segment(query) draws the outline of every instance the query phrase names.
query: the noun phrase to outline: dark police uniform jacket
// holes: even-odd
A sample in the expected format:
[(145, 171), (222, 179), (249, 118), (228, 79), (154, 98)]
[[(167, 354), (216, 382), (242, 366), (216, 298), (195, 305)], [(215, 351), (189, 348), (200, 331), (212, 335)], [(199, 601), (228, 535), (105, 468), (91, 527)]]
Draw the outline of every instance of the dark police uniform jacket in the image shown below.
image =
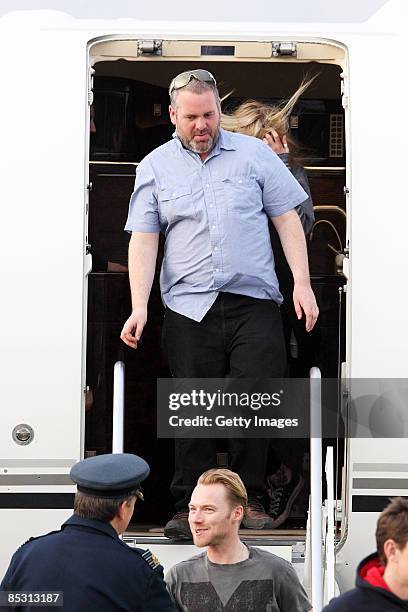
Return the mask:
[[(63, 607), (46, 607), (47, 610), (70, 612), (108, 612), (112, 611), (175, 612), (175, 608), (167, 591), (163, 579), (163, 568), (152, 558), (150, 553), (140, 549), (132, 549), (120, 540), (115, 530), (110, 524), (73, 515), (62, 526), (61, 530), (31, 539), (19, 548), (13, 556), (10, 565), (0, 586), (0, 590), (20, 591), (24, 590), (49, 591), (63, 591)], [(26, 605), (11, 609), (37, 612), (39, 608)]]

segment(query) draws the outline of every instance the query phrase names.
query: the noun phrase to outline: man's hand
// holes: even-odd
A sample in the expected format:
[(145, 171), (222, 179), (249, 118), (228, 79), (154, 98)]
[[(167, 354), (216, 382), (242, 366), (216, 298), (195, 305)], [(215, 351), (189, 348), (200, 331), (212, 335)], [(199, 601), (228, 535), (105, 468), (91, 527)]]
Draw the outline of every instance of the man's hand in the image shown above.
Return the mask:
[(300, 321), (304, 312), (306, 319), (305, 327), (307, 332), (309, 332), (313, 329), (319, 314), (319, 310), (312, 290), (310, 284), (303, 285), (295, 282), (293, 296), (294, 307), (296, 312), (297, 317)]
[(136, 349), (141, 338), (143, 330), (147, 320), (147, 307), (140, 307), (133, 310), (131, 315), (125, 323), (120, 336), (123, 342), (130, 347)]
[(129, 244), (129, 276), (132, 298), (132, 314), (124, 325), (120, 337), (125, 344), (130, 347), (136, 349), (140, 341), (143, 330), (147, 320), (147, 306), (154, 276), (159, 240), (159, 232), (146, 233), (142, 232), (133, 232)]

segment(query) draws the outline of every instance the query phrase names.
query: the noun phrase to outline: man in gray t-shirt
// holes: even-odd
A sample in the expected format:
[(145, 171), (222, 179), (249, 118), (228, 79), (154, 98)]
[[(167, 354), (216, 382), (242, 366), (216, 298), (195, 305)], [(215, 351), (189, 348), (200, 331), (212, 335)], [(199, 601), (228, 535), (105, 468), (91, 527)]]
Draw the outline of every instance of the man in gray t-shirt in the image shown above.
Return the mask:
[(166, 577), (168, 588), (179, 609), (185, 612), (241, 612), (245, 611), (268, 612), (306, 612), (310, 610), (311, 605), (293, 567), (285, 560), (275, 555), (255, 547), (248, 547), (249, 557), (242, 561), (231, 564), (214, 563), (209, 560), (206, 552), (178, 564), (169, 571)]
[(189, 522), (195, 546), (206, 547), (206, 551), (174, 566), (166, 575), (167, 587), (180, 611), (188, 612), (310, 612), (311, 605), (293, 567), (286, 561), (275, 555), (255, 547), (248, 547), (240, 540), (238, 531), (247, 505), (247, 496), (245, 488), (239, 476), (227, 469), (211, 469), (200, 476), (189, 505)]

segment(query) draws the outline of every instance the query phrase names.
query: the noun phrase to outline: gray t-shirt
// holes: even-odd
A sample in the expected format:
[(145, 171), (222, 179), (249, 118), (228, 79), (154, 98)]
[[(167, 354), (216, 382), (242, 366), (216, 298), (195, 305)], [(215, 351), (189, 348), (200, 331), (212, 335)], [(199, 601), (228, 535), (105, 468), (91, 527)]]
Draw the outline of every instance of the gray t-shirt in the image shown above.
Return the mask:
[(290, 563), (275, 555), (255, 547), (249, 547), (249, 558), (236, 564), (216, 564), (211, 562), (205, 552), (180, 563), (171, 568), (165, 578), (169, 591), (181, 612), (241, 612), (245, 611), (264, 612), (308, 612), (312, 607), (294, 569)]

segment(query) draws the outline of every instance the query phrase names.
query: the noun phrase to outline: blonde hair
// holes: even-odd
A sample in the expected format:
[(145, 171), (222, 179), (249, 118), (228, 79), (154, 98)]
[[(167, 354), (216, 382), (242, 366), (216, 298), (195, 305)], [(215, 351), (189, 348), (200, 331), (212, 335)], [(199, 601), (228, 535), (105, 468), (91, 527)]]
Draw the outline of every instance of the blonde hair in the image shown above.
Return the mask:
[[(283, 102), (279, 105), (273, 105), (255, 100), (248, 100), (237, 107), (231, 114), (221, 113), (221, 127), (229, 131), (237, 132), (258, 138), (263, 139), (267, 133), (274, 129), (278, 132), (279, 136), (287, 135), (287, 139), (290, 150), (296, 149), (297, 145), (294, 139), (288, 134), (289, 130), (289, 118), (294, 107), (299, 98), (315, 79), (318, 75), (312, 77), (303, 79), (299, 87), (286, 102)], [(222, 99), (225, 100), (227, 96)]]
[(248, 505), (248, 498), (246, 489), (239, 475), (231, 470), (223, 468), (213, 468), (203, 473), (199, 478), (196, 485), (201, 485), (222, 484), (225, 488), (227, 492), (227, 496), (233, 508), (239, 505), (243, 507), (245, 517)]

